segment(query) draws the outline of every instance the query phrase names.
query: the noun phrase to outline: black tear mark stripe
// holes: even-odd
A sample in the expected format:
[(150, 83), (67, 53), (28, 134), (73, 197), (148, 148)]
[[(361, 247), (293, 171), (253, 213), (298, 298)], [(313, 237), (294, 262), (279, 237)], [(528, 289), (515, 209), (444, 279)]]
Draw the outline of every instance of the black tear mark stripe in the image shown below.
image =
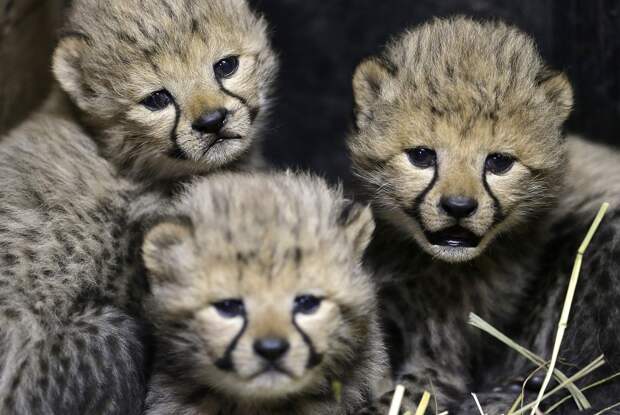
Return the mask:
[(216, 78), (217, 83), (221, 90), (223, 92), (227, 95), (237, 100), (244, 106), (249, 109), (250, 118), (252, 123), (254, 122), (258, 115), (260, 111), (259, 107), (254, 107), (250, 106), (247, 99), (227, 89), (223, 84), (221, 79)]
[(482, 178), (483, 185), (487, 193), (493, 201), (495, 211), (493, 221), (494, 221), (493, 226), (499, 223), (505, 219), (505, 216), (501, 204), (499, 200), (493, 192), (490, 187), (487, 180), (486, 171), (483, 171)]
[(239, 332), (231, 342), (227, 348), (222, 358), (218, 359), (215, 364), (219, 369), (227, 371), (232, 371), (234, 368), (234, 364), (232, 358), (232, 354), (236, 347), (240, 339), (243, 335), (247, 327), (248, 323), (248, 319), (246, 313), (243, 316), (243, 326)]
[(436, 183), (439, 177), (438, 172), (438, 168), (439, 167), (435, 166), (433, 176), (430, 182), (424, 190), (415, 198), (413, 206), (405, 210), (408, 214), (416, 218), (416, 219), (422, 228), (425, 229), (420, 209), (422, 203), (425, 199), (428, 194), (432, 189)]
[(310, 369), (316, 367), (322, 360), (322, 355), (316, 352), (316, 349), (312, 341), (308, 335), (302, 330), (298, 324), (295, 319), (295, 314), (293, 314), (292, 322), (294, 327), (295, 327), (308, 347), (310, 351), (310, 355), (306, 366)]
[(186, 160), (188, 159), (187, 155), (179, 145), (177, 139), (178, 141), (177, 131), (180, 120), (181, 111), (180, 107), (173, 96), (170, 95), (173, 106), (175, 110), (175, 119), (173, 127), (171, 131), (170, 138), (173, 146), (170, 150), (168, 155), (173, 158), (180, 160)]

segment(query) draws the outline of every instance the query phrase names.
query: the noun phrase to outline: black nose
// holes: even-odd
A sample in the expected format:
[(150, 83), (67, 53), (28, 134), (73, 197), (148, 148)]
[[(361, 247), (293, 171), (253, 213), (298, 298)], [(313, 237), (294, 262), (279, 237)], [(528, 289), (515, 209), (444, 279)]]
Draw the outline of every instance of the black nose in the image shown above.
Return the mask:
[(260, 356), (269, 361), (274, 361), (278, 359), (284, 355), (289, 348), (289, 344), (287, 340), (279, 338), (263, 338), (255, 341), (253, 346), (256, 353)]
[(477, 210), (478, 206), (478, 202), (474, 199), (469, 197), (459, 196), (449, 196), (447, 197), (442, 197), (440, 203), (443, 210), (449, 215), (453, 217), (458, 219), (465, 218), (470, 216)]
[(209, 113), (204, 114), (199, 117), (192, 125), (193, 129), (202, 133), (216, 133), (220, 131), (224, 125), (228, 112), (227, 110), (221, 108)]

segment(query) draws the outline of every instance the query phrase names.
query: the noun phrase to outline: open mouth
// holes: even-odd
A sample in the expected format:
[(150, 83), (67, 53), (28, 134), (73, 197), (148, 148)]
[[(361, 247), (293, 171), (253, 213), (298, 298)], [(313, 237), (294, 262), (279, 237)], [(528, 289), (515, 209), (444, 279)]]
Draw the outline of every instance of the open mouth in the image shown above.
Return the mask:
[(429, 242), (433, 245), (451, 247), (472, 248), (477, 247), (480, 242), (481, 238), (472, 232), (460, 226), (454, 226), (435, 232), (424, 232)]

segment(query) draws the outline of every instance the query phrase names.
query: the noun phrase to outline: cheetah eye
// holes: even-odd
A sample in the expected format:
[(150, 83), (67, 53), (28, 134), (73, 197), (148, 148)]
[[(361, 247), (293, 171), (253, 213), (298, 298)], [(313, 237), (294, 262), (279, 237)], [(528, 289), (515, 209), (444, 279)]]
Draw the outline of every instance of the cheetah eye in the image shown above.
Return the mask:
[(493, 153), (488, 156), (485, 162), (485, 171), (489, 172), (496, 175), (500, 175), (505, 173), (509, 171), (515, 163), (516, 159), (510, 155), (497, 153)]
[(423, 169), (435, 166), (437, 162), (437, 156), (435, 151), (431, 149), (424, 147), (418, 147), (407, 151), (407, 154), (412, 164), (417, 167)]
[(229, 78), (236, 73), (239, 66), (239, 56), (230, 56), (219, 61), (215, 63), (213, 67), (215, 74), (218, 79), (222, 79)]
[(245, 307), (243, 301), (239, 299), (229, 299), (213, 303), (213, 305), (218, 312), (222, 317), (229, 318), (233, 318), (245, 315)]
[(164, 89), (155, 92), (150, 95), (141, 101), (141, 104), (147, 108), (152, 111), (159, 111), (169, 106), (173, 101), (172, 95), (166, 90)]
[(319, 308), (321, 304), (322, 299), (312, 295), (303, 295), (295, 298), (294, 303), (294, 313), (300, 313), (309, 315), (315, 313)]

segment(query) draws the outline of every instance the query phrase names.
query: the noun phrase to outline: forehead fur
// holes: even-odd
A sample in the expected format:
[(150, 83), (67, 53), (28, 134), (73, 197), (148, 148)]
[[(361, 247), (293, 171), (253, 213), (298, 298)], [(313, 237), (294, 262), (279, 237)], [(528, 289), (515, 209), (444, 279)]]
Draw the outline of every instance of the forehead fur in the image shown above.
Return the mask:
[[(82, 55), (82, 66), (86, 75), (93, 77), (95, 81), (103, 82), (109, 76), (115, 79), (132, 70), (151, 66), (161, 55), (183, 62), (193, 58), (193, 52), (196, 47), (195, 39), (201, 41), (201, 48), (219, 49), (220, 59), (228, 54), (248, 53), (255, 54), (268, 47), (267, 25), (263, 18), (254, 14), (243, 0), (182, 0), (178, 1), (164, 0), (152, 1), (130, 0), (76, 0), (71, 9), (62, 34), (87, 40), (88, 47)], [(205, 66), (210, 66), (215, 62), (205, 62)], [(119, 65), (127, 70), (119, 70)]]
[[(359, 109), (370, 121), (369, 125), (351, 139), (350, 144), (354, 161), (359, 166), (377, 159), (383, 161), (406, 149), (421, 145), (436, 147), (471, 147), (471, 151), (510, 152), (537, 169), (555, 169), (561, 161), (561, 127), (572, 107), (572, 89), (563, 75), (546, 67), (532, 39), (519, 30), (499, 22), (477, 22), (467, 18), (459, 17), (450, 19), (438, 19), (409, 31), (392, 41), (381, 56), (375, 59), (383, 69), (365, 89), (376, 89), (379, 94), (375, 107)], [(357, 72), (369, 73), (368, 65), (362, 64)], [(365, 93), (361, 86), (355, 94)]]
[(337, 240), (341, 233), (338, 222), (344, 203), (341, 189), (330, 189), (323, 180), (307, 175), (287, 174), (270, 176), (260, 174), (240, 176), (232, 174), (222, 174), (205, 181), (201, 181), (189, 187), (177, 211), (189, 217), (194, 226), (195, 236), (201, 246), (209, 247), (209, 252), (219, 256), (227, 254), (229, 249), (231, 255), (239, 251), (256, 251), (264, 247), (271, 252), (278, 249), (287, 250), (295, 246), (305, 250), (312, 250), (327, 242)]
[(195, 287), (182, 290), (183, 303), (187, 303), (187, 297), (207, 298), (208, 302), (223, 298), (251, 297), (259, 304), (273, 304), (273, 298), (282, 298), (281, 311), (289, 315), (291, 297), (300, 293), (323, 295), (341, 304), (355, 305), (365, 308), (364, 304), (372, 294), (372, 283), (361, 267), (362, 255), (375, 228), (369, 207), (352, 203), (344, 198), (341, 189), (332, 189), (321, 179), (308, 175), (288, 173), (250, 174), (218, 173), (189, 186), (176, 205), (169, 210), (171, 221), (166, 220), (152, 230), (146, 238), (144, 249), (146, 266), (155, 280), (182, 281), (181, 287)]
[(536, 87), (544, 65), (534, 43), (530, 37), (516, 29), (499, 22), (478, 23), (463, 17), (446, 20), (437, 20), (407, 32), (388, 46), (386, 56), (400, 81), (408, 85), (407, 91), (432, 102), (437, 111), (462, 111), (468, 109), (478, 109), (491, 112), (500, 100), (504, 104), (511, 102), (516, 106), (535, 99)]
[(129, 43), (145, 43), (155, 48), (175, 43), (196, 33), (208, 36), (211, 31), (220, 31), (234, 37), (257, 35), (263, 32), (266, 24), (263, 19), (251, 12), (244, 0), (182, 0), (178, 1), (164, 0), (153, 1), (131, 0), (76, 0), (71, 8), (64, 31), (86, 35), (99, 45), (117, 45), (118, 40), (123, 40)]

